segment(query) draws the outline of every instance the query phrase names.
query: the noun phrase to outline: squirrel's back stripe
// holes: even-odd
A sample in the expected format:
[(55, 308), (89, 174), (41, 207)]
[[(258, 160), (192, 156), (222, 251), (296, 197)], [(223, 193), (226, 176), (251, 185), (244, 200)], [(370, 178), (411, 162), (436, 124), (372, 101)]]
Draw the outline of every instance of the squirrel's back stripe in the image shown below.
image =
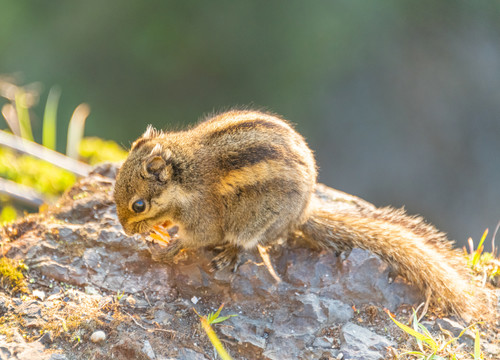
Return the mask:
[(283, 126), (279, 124), (271, 122), (266, 120), (257, 119), (255, 120), (246, 120), (241, 122), (233, 123), (225, 123), (224, 126), (217, 127), (206, 135), (207, 140), (212, 140), (221, 137), (225, 135), (232, 134), (242, 131), (254, 130), (258, 130), (263, 128), (268, 129), (272, 131), (283, 131)]
[(266, 179), (266, 181), (273, 181), (282, 178), (282, 174), (286, 171), (286, 166), (283, 161), (275, 160), (269, 160), (263, 161), (254, 164), (230, 171), (226, 175), (222, 177), (219, 184), (219, 188), (221, 195), (226, 195), (235, 191), (235, 189), (256, 185)]
[(278, 147), (268, 144), (259, 144), (261, 145), (256, 145), (234, 151), (229, 152), (223, 155), (219, 160), (221, 169), (230, 171), (240, 169), (244, 167), (251, 166), (260, 162), (279, 159), (282, 158), (282, 153)]
[(205, 133), (205, 137), (208, 141), (217, 139), (225, 135), (229, 135), (241, 132), (253, 130), (268, 130), (274, 132), (288, 132), (291, 130), (285, 121), (270, 115), (248, 111), (249, 112), (229, 112), (216, 116), (204, 123), (202, 125), (204, 132), (209, 131)]

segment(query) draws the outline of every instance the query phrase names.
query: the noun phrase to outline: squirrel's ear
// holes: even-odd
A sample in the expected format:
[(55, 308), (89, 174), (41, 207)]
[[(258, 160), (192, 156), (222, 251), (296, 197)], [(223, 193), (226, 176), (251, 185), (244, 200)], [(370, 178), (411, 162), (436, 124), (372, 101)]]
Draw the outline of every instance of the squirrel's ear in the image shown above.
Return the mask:
[(162, 182), (165, 182), (170, 179), (172, 171), (171, 165), (167, 163), (163, 157), (157, 155), (153, 155), (145, 162), (144, 167), (145, 173), (153, 177)]

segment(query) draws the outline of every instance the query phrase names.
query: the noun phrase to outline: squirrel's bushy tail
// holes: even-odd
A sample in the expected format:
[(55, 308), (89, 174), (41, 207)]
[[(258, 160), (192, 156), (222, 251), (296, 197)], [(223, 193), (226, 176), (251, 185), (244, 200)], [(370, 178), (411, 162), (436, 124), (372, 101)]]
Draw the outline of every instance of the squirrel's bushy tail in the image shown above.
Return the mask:
[(420, 218), (406, 215), (404, 211), (388, 208), (379, 208), (368, 217), (354, 214), (339, 214), (319, 210), (313, 211), (311, 217), (299, 228), (307, 242), (337, 251), (347, 251), (356, 247), (367, 250), (377, 255), (395, 270), (420, 289), (425, 295), (430, 297), (432, 303), (440, 304), (467, 320), (489, 317), (488, 290), (474, 286), (469, 276), (465, 260), (458, 251), (452, 249), (452, 242), (447, 240), (446, 236)]

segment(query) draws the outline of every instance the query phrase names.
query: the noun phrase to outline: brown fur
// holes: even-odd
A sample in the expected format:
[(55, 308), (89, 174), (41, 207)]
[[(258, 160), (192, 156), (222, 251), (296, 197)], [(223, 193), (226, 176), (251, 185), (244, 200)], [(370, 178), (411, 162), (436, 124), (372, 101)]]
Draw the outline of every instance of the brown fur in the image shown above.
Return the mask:
[[(260, 244), (264, 245), (293, 233), (300, 233), (313, 245), (342, 251), (357, 247), (369, 250), (379, 256), (438, 303), (463, 316), (479, 316), (484, 310), (485, 292), (472, 286), (464, 265), (444, 235), (418, 217), (410, 217), (401, 210), (369, 208), (362, 214), (327, 211), (311, 201), (316, 184), (316, 167), (313, 155), (302, 137), (285, 121), (275, 116), (256, 111), (230, 111), (213, 117), (186, 131), (169, 133), (163, 133), (150, 128), (133, 144), (129, 156), (119, 171), (115, 189), (115, 198), (119, 219), (128, 234), (149, 232), (153, 226), (169, 221), (179, 226), (179, 239), (161, 252), (159, 259), (168, 260), (182, 248), (197, 248), (211, 245), (225, 246), (225, 250), (214, 259), (214, 265), (219, 268), (231, 264), (240, 248), (253, 248)], [(144, 211), (136, 213), (131, 206), (139, 199), (145, 203)]]

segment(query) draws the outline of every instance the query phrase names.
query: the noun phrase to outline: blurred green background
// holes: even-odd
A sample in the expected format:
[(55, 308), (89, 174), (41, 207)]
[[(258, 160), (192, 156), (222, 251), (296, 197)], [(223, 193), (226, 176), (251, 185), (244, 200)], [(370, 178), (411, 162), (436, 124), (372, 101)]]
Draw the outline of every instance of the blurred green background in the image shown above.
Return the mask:
[[(126, 147), (151, 123), (162, 128), (177, 129), (211, 112), (244, 105), (271, 110), (294, 122), (316, 153), (320, 169), (320, 182), (362, 197), (378, 205), (406, 206), (409, 212), (421, 214), (462, 244), (470, 236), (478, 239), (486, 227), (494, 228), (500, 217), (500, 3), (495, 1), (246, 1), (173, 1), (89, 0), (84, 2), (15, 0), (0, 2), (0, 74), (13, 75), (19, 84), (38, 82), (44, 85), (36, 113), (42, 114), (49, 87), (59, 85), (62, 90), (58, 119), (59, 140), (65, 137), (67, 123), (75, 107), (84, 101), (93, 109), (87, 123), (85, 135), (113, 139)], [(33, 128), (38, 140), (42, 137), (40, 119), (34, 119)], [(65, 150), (64, 141), (59, 141), (58, 149)], [(0, 128), (8, 127), (1, 119)]]

